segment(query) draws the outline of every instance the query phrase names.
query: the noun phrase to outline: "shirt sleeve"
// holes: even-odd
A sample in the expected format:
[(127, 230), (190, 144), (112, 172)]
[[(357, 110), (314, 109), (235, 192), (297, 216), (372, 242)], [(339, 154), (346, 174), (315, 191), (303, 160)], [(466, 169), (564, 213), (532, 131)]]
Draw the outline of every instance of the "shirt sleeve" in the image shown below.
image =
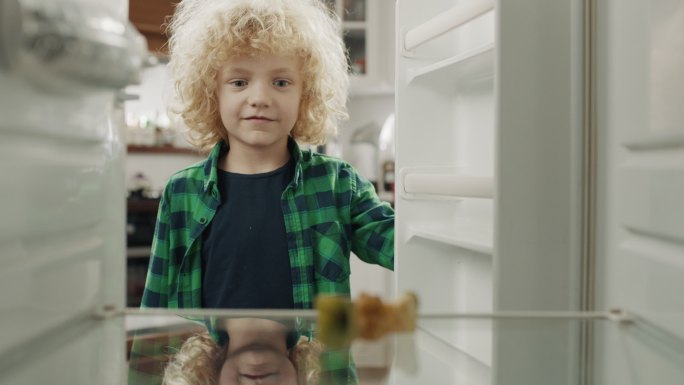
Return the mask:
[(141, 302), (141, 307), (145, 308), (168, 307), (169, 269), (170, 245), (170, 203), (168, 193), (170, 190), (170, 182), (166, 187), (160, 201), (153, 240), (151, 248), (151, 253), (145, 286)]
[[(152, 246), (146, 282), (141, 303), (141, 308), (168, 307), (168, 291), (170, 234), (169, 221), (170, 211), (168, 194), (170, 190), (170, 182), (165, 189), (160, 200)], [(161, 385), (163, 380), (163, 368), (166, 364), (168, 347), (180, 346), (179, 341), (172, 341), (172, 337), (166, 336), (151, 338), (143, 331), (135, 331), (131, 344), (129, 360), (128, 383), (138, 385)]]
[(394, 211), (390, 204), (379, 199), (372, 184), (357, 173), (352, 171), (352, 198), (351, 205), (352, 237), (352, 251), (362, 260), (368, 263), (377, 264), (392, 270), (394, 266)]

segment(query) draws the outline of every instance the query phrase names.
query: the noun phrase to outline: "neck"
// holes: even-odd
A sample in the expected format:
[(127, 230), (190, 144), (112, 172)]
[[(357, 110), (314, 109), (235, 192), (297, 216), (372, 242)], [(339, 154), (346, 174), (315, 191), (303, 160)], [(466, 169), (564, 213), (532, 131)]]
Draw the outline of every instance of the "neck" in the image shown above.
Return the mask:
[(245, 174), (254, 174), (263, 173), (275, 170), (285, 165), (290, 160), (290, 154), (286, 142), (285, 145), (274, 148), (270, 147), (261, 149), (249, 148), (241, 146), (230, 146), (229, 151), (222, 158), (219, 163), (221, 169), (230, 172)]

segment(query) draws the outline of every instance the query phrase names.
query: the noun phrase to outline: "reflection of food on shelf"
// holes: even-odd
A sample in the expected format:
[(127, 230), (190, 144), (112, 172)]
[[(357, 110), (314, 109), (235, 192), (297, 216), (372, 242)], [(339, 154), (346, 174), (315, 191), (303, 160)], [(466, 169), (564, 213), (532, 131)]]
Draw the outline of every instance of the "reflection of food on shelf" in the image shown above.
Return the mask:
[(391, 333), (412, 332), (416, 329), (417, 307), (418, 303), (416, 295), (412, 293), (406, 293), (392, 303), (383, 302), (379, 297), (361, 294), (357, 300), (352, 302), (344, 296), (330, 295), (319, 295), (316, 300), (316, 307), (318, 314), (319, 338), (327, 347), (336, 349), (349, 346), (354, 339), (377, 340)]

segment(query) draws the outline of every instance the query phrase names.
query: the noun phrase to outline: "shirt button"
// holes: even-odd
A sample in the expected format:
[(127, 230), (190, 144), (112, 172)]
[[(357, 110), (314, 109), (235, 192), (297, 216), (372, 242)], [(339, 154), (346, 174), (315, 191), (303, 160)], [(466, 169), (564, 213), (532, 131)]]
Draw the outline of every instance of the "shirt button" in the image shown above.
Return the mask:
[(207, 218), (204, 217), (200, 218), (199, 222), (202, 224), (205, 224), (207, 220), (205, 219)]

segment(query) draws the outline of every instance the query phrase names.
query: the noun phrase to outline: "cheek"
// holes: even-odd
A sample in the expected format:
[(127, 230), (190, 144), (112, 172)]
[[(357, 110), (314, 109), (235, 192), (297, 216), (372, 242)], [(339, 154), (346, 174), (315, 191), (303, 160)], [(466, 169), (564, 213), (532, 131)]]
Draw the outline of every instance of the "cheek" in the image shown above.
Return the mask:
[(236, 108), (235, 103), (231, 101), (228, 97), (224, 96), (225, 95), (220, 93), (217, 101), (218, 111), (220, 116), (223, 121), (231, 119), (236, 113)]
[(225, 364), (221, 369), (217, 385), (236, 385), (239, 383), (238, 376), (238, 372), (234, 366)]
[(282, 385), (297, 385), (297, 373), (292, 363), (288, 360), (286, 367), (281, 368)]

